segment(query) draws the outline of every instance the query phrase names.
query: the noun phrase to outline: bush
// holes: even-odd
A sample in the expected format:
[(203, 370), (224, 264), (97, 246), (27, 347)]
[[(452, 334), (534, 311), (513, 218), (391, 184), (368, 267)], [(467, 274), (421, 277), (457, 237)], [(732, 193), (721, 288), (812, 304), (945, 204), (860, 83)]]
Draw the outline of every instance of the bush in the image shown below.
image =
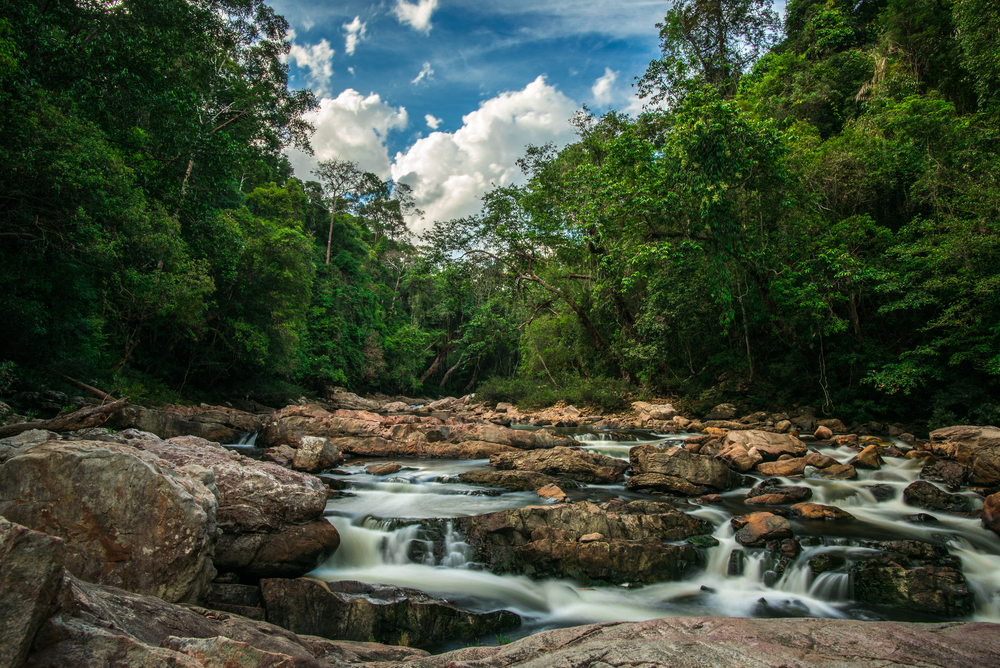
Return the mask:
[(571, 405), (598, 407), (607, 410), (617, 410), (627, 407), (638, 389), (623, 379), (595, 378), (561, 378), (558, 387), (549, 380), (493, 377), (481, 383), (476, 390), (476, 401), (491, 405), (501, 402), (509, 402), (523, 409), (537, 409), (550, 406), (561, 400)]

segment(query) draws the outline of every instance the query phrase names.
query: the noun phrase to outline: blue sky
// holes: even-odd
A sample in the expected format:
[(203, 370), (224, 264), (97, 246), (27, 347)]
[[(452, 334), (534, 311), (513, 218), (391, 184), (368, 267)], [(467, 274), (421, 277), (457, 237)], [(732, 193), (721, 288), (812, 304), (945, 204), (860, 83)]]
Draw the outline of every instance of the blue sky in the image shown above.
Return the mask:
[(567, 119), (584, 104), (598, 113), (612, 107), (635, 112), (638, 108), (631, 83), (659, 53), (656, 24), (669, 8), (665, 0), (506, 0), (498, 3), (463, 0), (403, 0), (323, 2), (312, 0), (270, 0), (271, 5), (288, 19), (294, 31), (288, 60), (293, 88), (310, 87), (321, 99), (321, 109), (311, 119), (318, 129), (312, 141), (316, 157), (292, 151), (290, 157), (298, 175), (307, 179), (316, 159), (339, 157), (358, 161), (363, 168), (411, 185), (425, 219), (410, 221), (418, 231), (434, 221), (475, 213), (480, 196), (494, 184), (517, 182), (521, 177), (514, 163), (528, 143), (566, 143), (575, 137)]

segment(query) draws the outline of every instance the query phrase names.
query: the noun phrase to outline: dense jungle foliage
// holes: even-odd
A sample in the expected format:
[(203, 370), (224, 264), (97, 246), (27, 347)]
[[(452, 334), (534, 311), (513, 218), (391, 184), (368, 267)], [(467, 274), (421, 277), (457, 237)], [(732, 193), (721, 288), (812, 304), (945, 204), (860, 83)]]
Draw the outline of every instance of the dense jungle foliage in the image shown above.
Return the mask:
[(309, 175), (293, 175), (281, 151), (308, 145), (311, 93), (287, 88), (285, 22), (261, 0), (0, 0), (0, 226), (0, 377), (54, 384), (63, 374), (149, 398), (279, 394), (339, 385), (362, 391), (412, 394), (479, 390), (484, 397), (540, 404), (560, 399), (616, 406), (632, 395), (682, 395), (696, 408), (727, 399), (749, 408), (810, 403), (843, 417), (929, 420), (931, 424), (1000, 421), (1000, 233), (1000, 10), (992, 0), (789, 0), (783, 21), (765, 0), (674, 0), (660, 29), (662, 54), (635, 83), (648, 110), (634, 119), (618, 112), (577, 114), (578, 141), (562, 148), (530, 146), (521, 162), (526, 184), (496, 188), (485, 197), (480, 215), (437, 223), (416, 239), (402, 221), (414, 211), (409, 189), (334, 159)]

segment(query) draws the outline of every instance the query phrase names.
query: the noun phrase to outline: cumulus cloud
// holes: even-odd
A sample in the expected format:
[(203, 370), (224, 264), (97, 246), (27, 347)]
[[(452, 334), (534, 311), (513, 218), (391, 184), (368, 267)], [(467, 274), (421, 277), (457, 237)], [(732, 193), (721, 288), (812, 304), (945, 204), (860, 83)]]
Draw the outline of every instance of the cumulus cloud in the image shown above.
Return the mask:
[(595, 80), (591, 90), (595, 103), (600, 106), (605, 106), (612, 102), (615, 96), (614, 85), (617, 78), (618, 72), (606, 67), (604, 75)]
[(395, 108), (387, 104), (376, 93), (365, 96), (350, 88), (343, 91), (337, 98), (321, 98), (319, 108), (307, 116), (307, 120), (315, 125), (316, 131), (311, 140), (315, 155), (311, 156), (296, 150), (289, 150), (289, 158), (298, 177), (307, 180), (313, 178), (310, 174), (317, 161), (336, 157), (356, 161), (362, 169), (387, 177), (390, 173), (390, 162), (385, 142), (388, 131), (404, 129), (408, 123), (408, 115), (404, 107)]
[(418, 0), (417, 4), (411, 4), (405, 0), (397, 0), (397, 3), (393, 11), (400, 23), (408, 24), (414, 29), (428, 34), (432, 26), (430, 20), (432, 15), (438, 4), (438, 0)]
[(436, 130), (439, 126), (442, 123), (443, 119), (437, 118), (430, 114), (425, 115), (425, 119), (427, 126), (431, 128), (432, 130)]
[(417, 205), (426, 212), (420, 226), (426, 226), (437, 220), (446, 220), (478, 212), (481, 198), (493, 185), (507, 185), (523, 178), (515, 163), (522, 154), (526, 145), (553, 142), (560, 147), (575, 138), (568, 120), (577, 108), (577, 104), (549, 84), (540, 76), (520, 91), (507, 92), (482, 103), (478, 109), (463, 117), (463, 126), (453, 133), (435, 132), (418, 140), (405, 152), (397, 153), (391, 169), (392, 178), (412, 186)]
[[(292, 41), (289, 53), (283, 57), (285, 62), (294, 60), (298, 68), (308, 70), (306, 77), (309, 84), (318, 95), (326, 91), (333, 75), (332, 60), (335, 53), (326, 39), (321, 39), (318, 44), (310, 45), (302, 45)], [(289, 31), (289, 39), (294, 39), (296, 33)]]
[(356, 16), (352, 22), (343, 24), (346, 34), (345, 51), (347, 55), (353, 55), (357, 45), (366, 35), (366, 23), (360, 21), (359, 16)]
[(429, 62), (424, 62), (421, 70), (417, 76), (410, 82), (415, 85), (425, 78), (429, 79), (433, 78), (434, 71), (431, 67)]

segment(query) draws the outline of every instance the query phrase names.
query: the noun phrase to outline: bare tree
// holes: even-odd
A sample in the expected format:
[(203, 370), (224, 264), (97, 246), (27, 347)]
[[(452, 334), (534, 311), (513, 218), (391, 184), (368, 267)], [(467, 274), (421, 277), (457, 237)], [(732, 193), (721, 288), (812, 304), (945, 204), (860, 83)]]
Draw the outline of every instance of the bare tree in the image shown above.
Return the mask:
[(312, 172), (319, 180), (323, 188), (325, 199), (331, 210), (325, 263), (328, 265), (330, 261), (333, 228), (336, 214), (342, 200), (360, 187), (364, 175), (356, 162), (335, 158), (320, 161), (316, 170)]

